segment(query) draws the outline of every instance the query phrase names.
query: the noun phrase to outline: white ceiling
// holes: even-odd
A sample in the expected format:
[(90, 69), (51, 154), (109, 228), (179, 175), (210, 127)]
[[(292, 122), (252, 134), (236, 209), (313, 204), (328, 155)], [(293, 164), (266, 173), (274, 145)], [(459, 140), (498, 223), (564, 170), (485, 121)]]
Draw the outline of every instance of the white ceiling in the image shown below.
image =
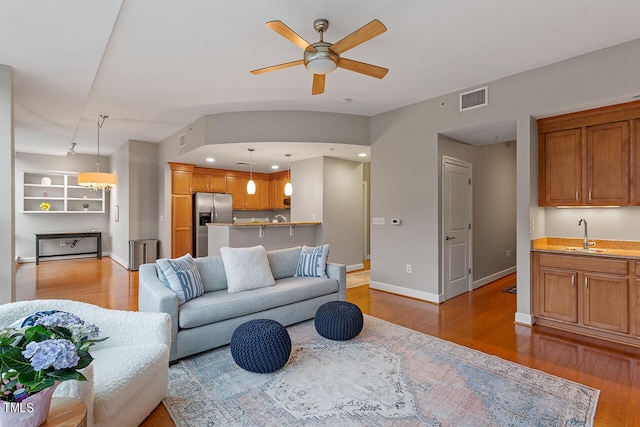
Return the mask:
[[(325, 111), (370, 116), (640, 37), (640, 2), (636, 0), (532, 0), (453, 0), (437, 2), (421, 0), (296, 0), (250, 0), (238, 1), (184, 0), (120, 0), (98, 1), (74, 0), (0, 0), (0, 63), (13, 67), (15, 107), (15, 138), (17, 151), (64, 155), (73, 140), (77, 142), (76, 152), (95, 154), (98, 114), (110, 115), (101, 132), (101, 152), (108, 155), (129, 139), (158, 142), (204, 115), (222, 112), (265, 110), (296, 110)], [(389, 74), (381, 80), (340, 69), (328, 75), (324, 95), (311, 96), (312, 74), (301, 66), (255, 76), (249, 70), (303, 58), (301, 49), (263, 25), (269, 20), (281, 20), (311, 44), (319, 39), (312, 26), (315, 18), (326, 18), (331, 23), (324, 40), (335, 42), (375, 18), (384, 23), (389, 31), (345, 53), (344, 57), (389, 68)], [(497, 130), (512, 128), (500, 123), (497, 129), (480, 130), (495, 139)], [(454, 135), (460, 138), (470, 137), (471, 130)]]

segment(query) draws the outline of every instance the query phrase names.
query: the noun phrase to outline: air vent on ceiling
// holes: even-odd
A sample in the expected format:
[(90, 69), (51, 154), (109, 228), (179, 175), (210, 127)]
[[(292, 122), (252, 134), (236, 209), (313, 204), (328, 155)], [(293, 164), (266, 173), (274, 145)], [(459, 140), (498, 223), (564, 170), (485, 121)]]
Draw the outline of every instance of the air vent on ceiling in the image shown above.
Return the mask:
[(186, 146), (186, 133), (184, 133), (179, 136), (179, 148), (182, 148)]
[(466, 92), (460, 94), (460, 112), (465, 111), (476, 108), (483, 107), (488, 105), (488, 86), (486, 86), (481, 88)]

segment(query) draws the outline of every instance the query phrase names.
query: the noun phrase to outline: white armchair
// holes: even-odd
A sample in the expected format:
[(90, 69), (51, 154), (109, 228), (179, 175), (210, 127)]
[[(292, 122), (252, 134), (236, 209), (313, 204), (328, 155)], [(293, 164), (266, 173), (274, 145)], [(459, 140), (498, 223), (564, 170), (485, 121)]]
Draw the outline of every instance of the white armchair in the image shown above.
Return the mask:
[(167, 396), (169, 355), (171, 335), (171, 320), (167, 313), (146, 313), (105, 309), (95, 305), (69, 300), (31, 300), (0, 305), (0, 327), (6, 326), (21, 318), (42, 310), (59, 310), (73, 313), (85, 321), (97, 325), (100, 330), (100, 337), (109, 337), (106, 341), (95, 344), (90, 351), (95, 360), (83, 372), (89, 381), (67, 381), (60, 384), (55, 391), (54, 397), (73, 397), (81, 399), (86, 403), (88, 409), (87, 416), (89, 426), (138, 426), (156, 407)]

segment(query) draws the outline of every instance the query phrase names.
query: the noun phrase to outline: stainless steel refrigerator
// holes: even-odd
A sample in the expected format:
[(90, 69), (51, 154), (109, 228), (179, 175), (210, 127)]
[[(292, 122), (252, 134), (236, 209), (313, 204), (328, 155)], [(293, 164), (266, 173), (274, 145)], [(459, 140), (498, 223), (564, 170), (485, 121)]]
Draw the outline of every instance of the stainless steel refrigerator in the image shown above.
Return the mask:
[(195, 193), (193, 203), (193, 224), (195, 224), (193, 241), (194, 246), (193, 251), (195, 255), (199, 257), (208, 255), (208, 232), (207, 223), (232, 223), (233, 209), (231, 194), (213, 193)]

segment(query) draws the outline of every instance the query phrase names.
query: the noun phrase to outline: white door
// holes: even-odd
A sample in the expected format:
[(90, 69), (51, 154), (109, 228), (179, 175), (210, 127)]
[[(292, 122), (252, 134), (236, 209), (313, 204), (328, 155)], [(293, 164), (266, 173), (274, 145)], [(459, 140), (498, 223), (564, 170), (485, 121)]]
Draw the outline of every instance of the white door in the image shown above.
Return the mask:
[(452, 158), (443, 156), (442, 172), (443, 176), (442, 182), (443, 238), (442, 244), (443, 252), (443, 277), (444, 299), (446, 300), (466, 292), (472, 290), (472, 278), (471, 274), (472, 258), (471, 244), (472, 192), (472, 164)]

